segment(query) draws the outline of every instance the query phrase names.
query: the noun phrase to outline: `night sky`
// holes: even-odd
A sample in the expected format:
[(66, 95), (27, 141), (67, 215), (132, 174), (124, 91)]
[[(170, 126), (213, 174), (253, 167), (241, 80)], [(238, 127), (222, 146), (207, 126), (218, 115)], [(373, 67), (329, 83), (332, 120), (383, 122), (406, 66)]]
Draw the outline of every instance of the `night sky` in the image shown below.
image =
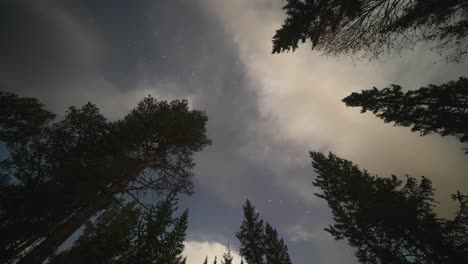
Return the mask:
[(39, 98), (49, 110), (62, 117), (69, 105), (81, 106), (89, 101), (95, 103), (110, 120), (121, 118), (145, 96), (149, 94), (161, 100), (188, 99), (191, 107), (206, 111), (208, 118), (208, 134), (214, 143), (196, 156), (195, 195), (181, 198), (181, 208), (189, 208), (190, 215), (186, 252), (189, 264), (201, 264), (206, 255), (212, 260), (215, 255), (219, 257), (228, 243), (237, 255), (238, 243), (235, 237), (242, 220), (242, 205), (247, 197), (255, 204), (262, 218), (276, 227), (288, 246), (294, 264), (319, 263), (356, 263), (352, 248), (344, 241), (336, 241), (322, 229), (331, 223), (330, 212), (325, 202), (315, 197), (312, 182), (315, 178), (307, 151), (332, 152), (382, 176), (398, 175), (427, 176), (433, 181), (439, 203), (437, 210), (442, 216), (450, 216), (457, 205), (450, 200), (450, 195), (458, 190), (468, 194), (468, 159), (457, 140), (434, 135), (422, 137), (406, 128), (396, 128), (369, 114), (360, 114), (358, 109), (347, 108), (340, 100), (352, 92), (374, 87), (383, 88), (393, 83), (402, 85), (404, 89), (415, 89), (430, 83), (439, 84), (468, 74), (468, 63), (450, 64), (423, 45), (401, 54), (388, 54), (378, 61), (357, 60), (345, 56), (325, 57), (305, 44), (295, 53), (271, 55), (271, 38), (284, 20), (281, 0), (256, 0), (78, 1), (1, 1), (0, 9), (0, 90)]

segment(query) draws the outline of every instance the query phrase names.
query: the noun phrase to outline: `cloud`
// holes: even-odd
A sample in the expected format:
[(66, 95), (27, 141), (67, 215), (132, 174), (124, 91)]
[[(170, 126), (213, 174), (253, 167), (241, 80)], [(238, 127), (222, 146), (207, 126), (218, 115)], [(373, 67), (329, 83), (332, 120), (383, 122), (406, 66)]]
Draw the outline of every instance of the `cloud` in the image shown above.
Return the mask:
[[(187, 264), (202, 264), (206, 257), (208, 257), (208, 263), (213, 263), (215, 255), (218, 259), (218, 263), (222, 263), (221, 262), (222, 255), (227, 251), (227, 246), (222, 244), (218, 242), (212, 242), (206, 241), (202, 242), (196, 241), (186, 241), (185, 244), (184, 255), (187, 256)], [(233, 263), (240, 263), (241, 258), (237, 251), (236, 251), (231, 248), (231, 253), (233, 257)]]
[(34, 89), (58, 89), (57, 84), (69, 79), (84, 78), (99, 66), (102, 49), (99, 37), (86, 20), (82, 19), (76, 11), (80, 10), (78, 4), (75, 9), (71, 9), (60, 3), (53, 1), (48, 1), (44, 3), (25, 3), (9, 1), (2, 3), (1, 14), (3, 21), (1, 25), (2, 39), (0, 46), (0, 52), (2, 59), (0, 63), (1, 81), (7, 89), (22, 88), (22, 86), (35, 85)]
[[(346, 263), (359, 263), (354, 256), (354, 250), (349, 246), (345, 240), (336, 240), (328, 233), (321, 228), (312, 229), (310, 224), (300, 223), (292, 226), (287, 229), (288, 238), (289, 245), (292, 245), (295, 250), (289, 252), (302, 255), (302, 259), (306, 259), (313, 255), (314, 262), (321, 263), (339, 264)], [(309, 255), (304, 255), (303, 251), (308, 251)]]
[(410, 174), (416, 176), (424, 175), (433, 180), (442, 211), (451, 212), (450, 193), (458, 190), (468, 192), (467, 157), (456, 140), (435, 135), (421, 137), (405, 128), (395, 128), (370, 114), (359, 114), (359, 110), (346, 107), (340, 100), (354, 91), (397, 83), (409, 89), (432, 83), (440, 83), (467, 74), (467, 64), (451, 65), (441, 62), (434, 64), (438, 59), (423, 47), (400, 57), (389, 56), (380, 62), (353, 61), (347, 57), (329, 58), (312, 51), (305, 45), (295, 53), (271, 55), (271, 38), (285, 17), (280, 8), (284, 1), (256, 0), (219, 1), (215, 0), (187, 1), (148, 1), (116, 1), (111, 4), (96, 1), (63, 3), (54, 1), (39, 4), (8, 1), (0, 6), (2, 41), (0, 45), (0, 84), (3, 90), (15, 92), (21, 95), (38, 97), (50, 109), (60, 115), (69, 105), (81, 105), (89, 101), (95, 102), (107, 118), (115, 119), (124, 115), (142, 98), (149, 94), (159, 99), (189, 99), (191, 107), (204, 110), (208, 113), (208, 134), (214, 144), (197, 155), (195, 186), (197, 193), (185, 201), (183, 207), (190, 208), (189, 249), (196, 246), (221, 249), (216, 241), (236, 243), (234, 235), (242, 220), (242, 205), (247, 197), (255, 204), (262, 217), (291, 239), (290, 250), (294, 263), (305, 263), (312, 259), (326, 263), (349, 263), (354, 259), (346, 243), (335, 242), (322, 229), (332, 220), (325, 202), (312, 195), (316, 191), (311, 184), (314, 174), (307, 152), (311, 150), (324, 152), (331, 151), (383, 176)]
[(289, 240), (294, 241), (310, 241), (308, 240), (316, 239), (317, 235), (312, 232), (306, 231), (302, 225), (297, 224), (292, 226), (291, 226), (288, 231), (289, 235)]
[[(278, 166), (282, 166), (286, 173), (291, 166), (308, 166), (306, 150), (332, 151), (342, 157), (353, 161), (373, 173), (378, 173), (382, 176), (398, 175), (403, 176), (407, 173), (416, 176), (424, 175), (431, 179), (437, 191), (436, 197), (441, 203), (439, 210), (445, 214), (452, 212), (455, 206), (449, 195), (459, 189), (468, 193), (468, 179), (465, 174), (468, 169), (468, 164), (461, 145), (453, 138), (445, 138), (435, 135), (422, 137), (406, 128), (394, 127), (371, 115), (361, 115), (357, 109), (347, 108), (340, 100), (352, 92), (376, 86), (382, 88), (393, 83), (400, 84), (408, 89), (415, 89), (433, 82), (440, 83), (468, 74), (468, 64), (446, 64), (421, 45), (416, 51), (403, 54), (401, 57), (390, 55), (381, 62), (353, 61), (346, 57), (331, 58), (322, 56), (305, 45), (298, 52), (275, 55), (271, 55), (271, 37), (283, 19), (279, 4), (266, 4), (262, 1), (231, 1), (227, 2), (207, 1), (207, 8), (217, 17), (239, 46), (241, 59), (258, 94), (258, 104), (260, 115), (264, 123), (256, 136), (258, 141), (285, 146), (280, 152), (268, 152), (267, 158), (277, 164), (274, 170), (279, 172)], [(292, 183), (288, 173), (275, 178), (281, 185), (288, 186), (299, 194), (304, 192), (300, 185)], [(262, 148), (254, 148), (252, 156), (265, 156)], [(291, 158), (299, 153), (305, 158)]]

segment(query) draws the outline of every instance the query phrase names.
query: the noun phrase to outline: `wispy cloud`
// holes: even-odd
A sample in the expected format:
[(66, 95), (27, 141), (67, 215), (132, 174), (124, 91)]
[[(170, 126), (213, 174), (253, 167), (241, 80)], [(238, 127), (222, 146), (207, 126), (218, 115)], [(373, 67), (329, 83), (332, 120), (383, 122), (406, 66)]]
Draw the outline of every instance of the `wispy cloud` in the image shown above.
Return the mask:
[[(185, 244), (184, 255), (187, 256), (187, 264), (199, 264), (203, 263), (204, 259), (208, 256), (208, 263), (213, 263), (215, 257), (219, 258), (218, 259), (218, 263), (221, 263), (221, 256), (225, 253), (227, 249), (227, 245), (222, 244), (218, 242), (208, 241), (187, 241)], [(233, 257), (233, 263), (240, 263), (241, 258), (237, 251), (231, 248), (231, 253)]]
[[(287, 147), (278, 152), (268, 152), (268, 159), (275, 160), (274, 164), (283, 164), (286, 169), (286, 173), (276, 178), (283, 186), (289, 186), (299, 194), (304, 193), (300, 185), (290, 183), (291, 177), (287, 173), (288, 166), (301, 166), (308, 165), (306, 150), (332, 151), (344, 158), (350, 159), (373, 173), (378, 173), (382, 176), (399, 175), (427, 176), (432, 180), (437, 191), (437, 199), (442, 202), (438, 209), (444, 213), (451, 212), (455, 205), (450, 199), (450, 194), (459, 189), (468, 193), (467, 161), (461, 146), (455, 139), (440, 137), (436, 135), (422, 137), (406, 128), (394, 127), (369, 114), (363, 115), (356, 109), (346, 108), (341, 99), (352, 92), (377, 86), (382, 88), (393, 83), (401, 84), (408, 89), (415, 89), (433, 82), (439, 83), (468, 74), (468, 64), (448, 64), (441, 62), (439, 57), (423, 47), (399, 57), (390, 55), (381, 62), (354, 61), (347, 57), (329, 58), (310, 50), (306, 43), (298, 52), (271, 56), (271, 37), (283, 18), (279, 6), (266, 4), (262, 1), (257, 1), (255, 6), (251, 1), (233, 1), (227, 2), (209, 1), (208, 7), (221, 22), (240, 47), (242, 62), (247, 67), (252, 85), (259, 95), (258, 100), (259, 111), (263, 117), (262, 129), (258, 130), (257, 140), (271, 145), (280, 142)], [(264, 150), (256, 147), (257, 156), (265, 156)]]

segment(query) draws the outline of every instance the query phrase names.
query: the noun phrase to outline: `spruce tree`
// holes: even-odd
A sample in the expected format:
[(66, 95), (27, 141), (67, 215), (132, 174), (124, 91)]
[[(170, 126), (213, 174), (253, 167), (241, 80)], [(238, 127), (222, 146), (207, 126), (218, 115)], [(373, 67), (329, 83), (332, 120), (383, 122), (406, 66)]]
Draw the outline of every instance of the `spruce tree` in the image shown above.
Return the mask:
[(434, 190), (429, 179), (423, 177), (419, 183), (416, 179), (408, 176), (405, 182), (398, 180), (396, 176), (388, 178), (381, 178), (361, 170), (351, 162), (340, 158), (331, 153), (327, 156), (316, 152), (311, 152), (312, 164), (317, 174), (316, 179), (313, 184), (321, 189), (317, 196), (326, 200), (333, 213), (334, 224), (325, 229), (336, 239), (347, 239), (350, 245), (357, 248), (356, 257), (363, 263), (421, 263), (425, 264), (448, 263), (468, 263), (468, 197), (459, 194), (452, 196), (460, 205), (460, 209), (455, 218), (451, 220), (439, 218), (434, 212)]
[(225, 253), (224, 253), (222, 257), (221, 264), (233, 264), (233, 257), (231, 253), (231, 248), (230, 250), (229, 244)]
[(107, 210), (94, 223), (89, 222), (83, 234), (74, 244), (71, 248), (52, 258), (51, 264), (95, 263), (124, 264), (128, 263), (141, 264), (161, 263), (174, 264), (182, 264), (186, 261), (182, 254), (184, 247), (185, 234), (187, 227), (187, 210), (179, 217), (172, 216), (177, 203), (171, 198), (163, 201), (153, 208), (143, 210), (135, 206), (137, 203), (131, 203), (123, 208), (119, 207)]
[(213, 264), (217, 264), (217, 257), (215, 256)]
[(266, 264), (292, 264), (289, 256), (288, 249), (287, 245), (284, 243), (283, 239), (278, 237), (277, 231), (268, 223), (266, 223), (265, 228), (265, 239), (264, 237), (265, 245), (265, 256)]
[(132, 263), (137, 264), (165, 263), (170, 264), (181, 264), (185, 261), (182, 255), (184, 247), (185, 235), (188, 225), (188, 211), (184, 211), (180, 217), (174, 219), (173, 214), (176, 208), (176, 204), (172, 196), (145, 213), (135, 228), (134, 232), (136, 237), (135, 242), (131, 243), (124, 255), (119, 258), (118, 264)]
[(204, 264), (208, 264), (208, 258), (207, 255), (203, 263)]
[(393, 85), (391, 88), (364, 90), (359, 93), (353, 93), (342, 100), (347, 106), (354, 107), (361, 107), (361, 113), (368, 111), (372, 112), (387, 123), (392, 122), (397, 126), (411, 127), (411, 130), (419, 132), (423, 135), (433, 133), (437, 133), (443, 136), (451, 135), (456, 137), (462, 142), (468, 142), (468, 79), (462, 77), (457, 81), (452, 81), (439, 85), (432, 85), (415, 90), (403, 92), (401, 86)]
[(248, 264), (264, 264), (264, 233), (263, 220), (259, 219), (259, 214), (255, 210), (255, 208), (248, 199), (243, 206), (244, 219), (239, 231), (236, 235), (240, 242), (240, 255), (245, 259)]

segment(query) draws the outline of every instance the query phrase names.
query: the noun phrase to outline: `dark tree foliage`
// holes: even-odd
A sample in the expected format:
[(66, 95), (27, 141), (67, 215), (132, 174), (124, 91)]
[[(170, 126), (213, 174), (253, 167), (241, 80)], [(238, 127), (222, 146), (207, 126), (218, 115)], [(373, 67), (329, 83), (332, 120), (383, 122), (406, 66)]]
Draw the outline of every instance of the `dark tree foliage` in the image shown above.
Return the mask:
[(40, 134), (46, 125), (48, 123), (55, 118), (55, 115), (43, 109), (43, 105), (35, 98), (21, 98), (14, 94), (10, 93), (0, 92), (0, 104), (1, 108), (0, 115), (0, 140), (8, 144), (13, 144), (21, 141), (29, 137)]
[(266, 223), (265, 228), (265, 236), (264, 240), (265, 242), (265, 254), (266, 264), (292, 264), (289, 256), (288, 249), (287, 245), (284, 243), (283, 239), (278, 237), (277, 231), (268, 223)]
[(187, 225), (187, 210), (179, 217), (174, 218), (173, 213), (176, 208), (173, 199), (168, 199), (147, 210), (142, 210), (133, 203), (127, 205), (123, 208), (119, 207), (107, 210), (93, 223), (87, 223), (84, 233), (71, 248), (53, 257), (50, 263), (55, 264), (70, 263), (122, 264), (126, 263), (143, 264), (158, 263), (177, 264), (182, 264), (186, 262), (182, 255)]
[(213, 264), (217, 264), (217, 257), (215, 257), (214, 260)]
[(204, 264), (208, 264), (208, 258), (207, 255), (203, 263)]
[(36, 99), (28, 98), (20, 98), (12, 94), (0, 93), (0, 102), (4, 111), (0, 111), (0, 138), (8, 152), (7, 158), (1, 161), (0, 186), (0, 262), (5, 263), (21, 258), (18, 263), (39, 263), (49, 256), (76, 230), (98, 212), (107, 208), (115, 201), (116, 197), (124, 195), (136, 198), (139, 193), (148, 191), (161, 195), (167, 192), (192, 193), (192, 184), (193, 154), (201, 150), (210, 143), (205, 134), (206, 115), (202, 112), (188, 109), (187, 101), (164, 102), (148, 96), (140, 102), (137, 107), (121, 120), (110, 122), (101, 115), (97, 107), (90, 103), (80, 108), (71, 107), (62, 120), (53, 122), (54, 115), (43, 109)]
[[(240, 231), (236, 235), (240, 242), (240, 254), (244, 260), (245, 259), (248, 264), (290, 264), (292, 263), (289, 256), (288, 249), (282, 238), (279, 238), (276, 230), (267, 222), (264, 228), (263, 220), (259, 218), (259, 214), (255, 210), (255, 208), (249, 200), (247, 200), (243, 207), (244, 215), (244, 219)], [(243, 263), (242, 258), (240, 263)]]
[(240, 242), (240, 255), (245, 259), (248, 264), (265, 264), (264, 255), (264, 229), (263, 220), (259, 218), (259, 214), (255, 210), (255, 208), (248, 199), (243, 206), (244, 219), (239, 231), (236, 235)]
[(118, 207), (111, 208), (102, 213), (94, 222), (87, 222), (83, 233), (74, 243), (72, 247), (52, 257), (49, 263), (54, 264), (71, 263), (69, 264), (87, 263), (91, 264), (96, 263), (113, 263), (118, 256), (126, 251), (131, 240), (134, 239), (134, 230), (139, 221), (142, 216), (142, 210), (134, 205), (136, 203), (131, 203), (122, 208)]
[(459, 60), (468, 53), (468, 2), (463, 0), (322, 0), (287, 0), (287, 4), (283, 8), (286, 12), (287, 16), (281, 29), (277, 30), (273, 40), (273, 54), (297, 49), (300, 42), (310, 41), (313, 48), (330, 55), (343, 54), (355, 54), (373, 58), (377, 57), (386, 50), (393, 49), (399, 51), (406, 48), (412, 48), (417, 42), (426, 42), (435, 43), (435, 47), (438, 52), (448, 52), (447, 60)]
[(453, 220), (438, 218), (434, 212), (433, 188), (429, 179), (423, 177), (420, 182), (408, 175), (404, 183), (393, 176), (389, 178), (380, 178), (360, 169), (351, 162), (340, 158), (331, 153), (327, 156), (316, 152), (311, 152), (312, 163), (318, 176), (313, 184), (321, 189), (317, 196), (326, 200), (333, 213), (334, 224), (325, 229), (336, 239), (347, 239), (350, 245), (357, 248), (356, 255), (362, 263), (468, 263), (468, 197), (458, 193), (452, 197), (460, 203), (460, 209)]
[(362, 108), (361, 113), (368, 111), (372, 111), (375, 115), (382, 119), (387, 123), (392, 122), (397, 126), (411, 127), (411, 131), (417, 131), (424, 135), (431, 133), (437, 133), (443, 136), (451, 135), (456, 137), (462, 142), (468, 142), (468, 79), (462, 77), (457, 81), (452, 81), (439, 85), (431, 85), (414, 90), (403, 92), (400, 86), (394, 85), (390, 88), (365, 90), (360, 93), (353, 93), (349, 96), (343, 99), (347, 106)]
[(185, 263), (185, 259), (182, 255), (184, 248), (185, 233), (188, 226), (188, 211), (186, 211), (178, 218), (172, 217), (175, 210), (175, 204), (172, 200), (168, 200), (154, 208), (152, 208), (145, 213), (142, 220), (138, 224), (135, 231), (136, 237), (128, 247), (127, 251), (124, 256), (120, 257), (117, 263), (121, 264), (128, 263), (142, 264), (151, 263), (157, 264), (161, 263), (176, 264), (181, 264)]
[(233, 257), (231, 253), (231, 248), (230, 250), (229, 244), (225, 253), (224, 253), (222, 257), (221, 264), (233, 264)]

